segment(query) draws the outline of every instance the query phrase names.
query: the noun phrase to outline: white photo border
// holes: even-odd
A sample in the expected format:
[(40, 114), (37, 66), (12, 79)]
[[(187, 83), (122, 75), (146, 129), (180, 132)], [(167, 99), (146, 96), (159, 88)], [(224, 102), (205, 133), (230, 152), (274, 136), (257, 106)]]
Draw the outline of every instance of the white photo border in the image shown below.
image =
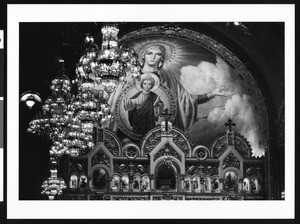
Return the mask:
[[(29, 5), (7, 4), (7, 118), (9, 124), (7, 130), (7, 219), (14, 219), (104, 219), (162, 219), (220, 219), (235, 218), (240, 219), (295, 218), (295, 140), (295, 129), (294, 125), (295, 101), (294, 90), (295, 76), (295, 4), (261, 4), (257, 5), (237, 4), (220, 5), (200, 4), (164, 4), (160, 5), (148, 4), (131, 5), (127, 4), (83, 5)], [(290, 130), (285, 140), (285, 200), (243, 201), (168, 201), (161, 202), (155, 201), (138, 202), (130, 201), (32, 201), (19, 200), (19, 138), (18, 134), (19, 124), (19, 84), (19, 22), (92, 22), (94, 21), (113, 22), (229, 22), (237, 21), (246, 22), (285, 22), (285, 57), (289, 59), (285, 61), (285, 110), (287, 115), (285, 119), (285, 130)]]

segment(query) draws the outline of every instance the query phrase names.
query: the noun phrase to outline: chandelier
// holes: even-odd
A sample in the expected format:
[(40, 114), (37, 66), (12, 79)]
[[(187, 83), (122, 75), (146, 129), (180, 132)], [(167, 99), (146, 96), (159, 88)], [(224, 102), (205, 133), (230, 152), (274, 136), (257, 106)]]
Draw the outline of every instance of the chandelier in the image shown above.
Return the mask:
[(61, 195), (64, 188), (65, 190), (66, 186), (65, 182), (62, 178), (58, 178), (57, 175), (57, 170), (55, 167), (57, 163), (55, 159), (52, 156), (51, 161), (51, 165), (54, 167), (51, 167), (50, 171), (51, 175), (45, 180), (44, 181), (42, 185), (43, 191), (40, 193), (45, 194), (46, 194), (50, 200), (52, 200), (54, 199), (56, 195)]
[[(140, 77), (140, 66), (138, 61), (138, 57), (134, 50), (120, 47), (118, 41), (118, 34), (119, 30), (116, 24), (106, 24), (101, 28), (102, 38), (100, 49), (91, 35), (87, 35), (84, 40), (85, 50), (78, 62), (75, 70), (76, 78), (71, 81), (65, 73), (64, 62), (63, 58), (59, 60), (59, 72), (56, 78), (53, 79), (50, 86), (51, 92), (51, 96), (46, 99), (42, 107), (41, 113), (33, 120), (29, 123), (28, 132), (48, 138), (52, 141), (52, 145), (49, 151), (51, 157), (58, 158), (65, 154), (74, 157), (86, 152), (94, 147), (95, 143), (94, 135), (95, 127), (106, 128), (109, 124), (112, 118), (109, 104), (107, 102), (109, 97), (119, 84), (125, 81), (126, 75), (131, 75), (134, 79)], [(59, 195), (64, 188), (64, 183), (62, 179), (58, 178), (56, 169), (50, 169), (51, 175), (41, 186), (45, 189), (41, 192), (49, 195), (49, 199), (53, 199), (55, 195)]]
[(134, 78), (140, 76), (140, 66), (138, 60), (138, 56), (133, 49), (119, 47), (118, 40), (118, 34), (119, 30), (116, 24), (108, 24), (103, 26), (101, 30), (102, 36), (102, 42), (100, 50), (93, 37), (88, 34), (85, 39), (86, 48), (85, 46), (86, 53), (80, 59), (76, 69), (77, 78), (83, 82), (87, 88), (92, 88), (100, 90), (100, 94), (108, 93), (109, 94), (113, 92), (118, 84), (120, 82), (124, 81), (126, 73), (130, 73)]

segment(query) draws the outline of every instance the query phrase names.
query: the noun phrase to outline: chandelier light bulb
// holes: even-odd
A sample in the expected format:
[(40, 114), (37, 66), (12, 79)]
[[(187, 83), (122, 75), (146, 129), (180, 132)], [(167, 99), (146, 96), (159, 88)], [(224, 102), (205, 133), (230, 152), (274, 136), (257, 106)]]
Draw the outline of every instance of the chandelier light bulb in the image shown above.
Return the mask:
[(26, 104), (30, 109), (35, 105), (35, 102), (32, 100), (28, 100), (27, 99)]

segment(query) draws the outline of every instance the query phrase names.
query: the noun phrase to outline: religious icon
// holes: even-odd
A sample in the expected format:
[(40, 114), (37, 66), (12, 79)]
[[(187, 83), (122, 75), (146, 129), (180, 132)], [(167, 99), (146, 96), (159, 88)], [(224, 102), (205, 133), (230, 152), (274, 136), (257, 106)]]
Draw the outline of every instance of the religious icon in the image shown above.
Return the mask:
[(95, 188), (101, 189), (101, 190), (106, 188), (107, 184), (107, 175), (105, 170), (101, 168), (96, 170), (93, 173), (93, 178), (92, 183)]
[(82, 188), (86, 188), (87, 186), (87, 177), (85, 175), (81, 175), (83, 176), (80, 176), (79, 187)]
[(130, 98), (125, 97), (123, 98), (125, 111), (128, 111), (129, 122), (131, 126), (134, 133), (139, 133), (142, 135), (146, 134), (147, 132), (155, 127), (158, 120), (159, 116), (164, 108), (164, 103), (160, 98), (154, 91), (155, 84), (159, 81), (158, 77), (152, 73), (148, 73), (143, 76), (137, 87), (138, 91), (140, 86), (140, 91)]
[(192, 184), (193, 186), (193, 190), (197, 191), (200, 190), (200, 178), (198, 177), (193, 177)]
[(257, 179), (253, 178), (252, 178), (250, 183), (251, 187), (251, 191), (253, 192), (258, 191), (258, 183)]
[(161, 84), (158, 76), (152, 73), (148, 73), (142, 75), (140, 80), (127, 86), (119, 98), (116, 110), (116, 115), (119, 128), (126, 134), (130, 137), (137, 139), (141, 139), (144, 135), (163, 121), (163, 118), (160, 116), (165, 108), (169, 109), (170, 112), (173, 112), (170, 118), (171, 122), (176, 117), (174, 117), (176, 109), (174, 97), (168, 88), (162, 85)]
[(114, 176), (112, 180), (112, 189), (114, 190), (118, 190), (120, 186), (120, 177), (118, 176)]
[(236, 174), (232, 171), (229, 171), (225, 173), (225, 185), (224, 189), (230, 191), (237, 191), (237, 179), (238, 179)]
[(128, 190), (129, 188), (129, 178), (127, 176), (123, 176), (121, 179), (121, 189), (124, 190)]
[(219, 179), (218, 178), (214, 178), (213, 181), (212, 187), (214, 191), (220, 190), (219, 189)]
[(143, 176), (141, 180), (141, 187), (142, 191), (146, 191), (150, 189), (150, 180), (148, 176)]
[(77, 185), (78, 179), (77, 175), (71, 175), (70, 180), (70, 188), (73, 188), (71, 189), (76, 188), (77, 188)]
[(210, 179), (206, 178), (205, 177), (204, 184), (204, 191), (210, 191)]
[(178, 70), (174, 69), (174, 65), (178, 66), (180, 62), (185, 54), (184, 50), (171, 41), (166, 39), (167, 40), (155, 40), (144, 43), (137, 47), (137, 52), (141, 58), (142, 62), (142, 73), (146, 73), (151, 72), (157, 74), (160, 78), (162, 84), (169, 88), (177, 98), (176, 100), (178, 107), (174, 125), (183, 130), (186, 130), (192, 127), (196, 120), (197, 113), (196, 113), (198, 105), (206, 102), (216, 96), (227, 96), (232, 93), (223, 90), (223, 87), (214, 88), (207, 92), (202, 94), (190, 94), (187, 87), (183, 85), (184, 80), (180, 80), (180, 74), (176, 74), (183, 71), (178, 67)]
[(249, 184), (250, 186), (249, 179), (247, 178), (245, 178), (243, 182), (243, 191), (249, 192), (250, 191), (250, 187)]
[(184, 190), (189, 191), (191, 190), (191, 182), (189, 178), (185, 178), (187, 179), (184, 179)]
[(140, 188), (140, 177), (134, 177), (133, 184), (133, 189), (135, 190), (139, 190)]
[[(192, 140), (197, 144), (205, 144), (210, 142), (225, 130), (224, 123), (230, 118), (235, 119), (236, 127), (234, 128), (248, 139), (252, 147), (254, 155), (264, 155), (264, 149), (258, 145), (260, 132), (258, 128), (259, 120), (264, 120), (263, 115), (254, 114), (254, 105), (258, 102), (252, 97), (254, 90), (250, 95), (249, 90), (244, 78), (240, 78), (242, 72), (239, 67), (232, 67), (231, 65), (237, 63), (233, 57), (230, 65), (222, 58), (207, 49), (207, 43), (201, 43), (200, 38), (191, 39), (171, 37), (167, 35), (158, 36), (150, 35), (156, 32), (149, 29), (144, 31), (142, 36), (139, 32), (129, 34), (123, 38), (123, 42), (126, 47), (134, 49), (139, 56), (141, 64), (141, 73), (154, 73), (159, 77), (161, 85), (165, 86), (173, 94), (176, 108), (175, 119), (171, 121), (173, 126), (187, 132)], [(121, 93), (120, 89), (110, 101), (113, 109), (116, 103), (117, 95)], [(221, 50), (219, 55), (223, 55), (222, 46), (215, 51)], [(131, 80), (126, 77), (127, 83)]]

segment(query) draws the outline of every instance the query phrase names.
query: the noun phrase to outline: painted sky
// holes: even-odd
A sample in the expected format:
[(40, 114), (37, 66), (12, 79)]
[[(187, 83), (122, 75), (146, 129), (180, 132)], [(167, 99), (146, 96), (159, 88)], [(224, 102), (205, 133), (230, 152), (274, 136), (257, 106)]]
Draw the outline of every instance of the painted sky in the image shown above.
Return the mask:
[[(224, 90), (232, 92), (229, 97), (223, 97), (219, 96), (215, 99), (205, 105), (200, 105), (198, 116), (203, 119), (207, 119), (207, 122), (211, 124), (214, 130), (220, 127), (220, 129), (224, 129), (224, 125), (229, 118), (233, 120), (236, 124), (236, 130), (242, 134), (250, 143), (253, 150), (252, 152), (255, 157), (264, 155), (264, 149), (259, 147), (259, 139), (257, 123), (255, 118), (250, 96), (242, 93), (245, 92), (236, 80), (237, 77), (234, 77), (234, 74), (226, 62), (224, 62), (221, 58), (217, 57), (216, 63), (205, 62), (201, 62), (196, 66), (186, 66), (181, 69), (180, 81), (189, 93), (195, 95), (202, 94), (210, 92), (218, 87), (222, 87)], [(201, 132), (206, 125), (202, 127), (200, 123), (197, 123), (197, 129)]]

